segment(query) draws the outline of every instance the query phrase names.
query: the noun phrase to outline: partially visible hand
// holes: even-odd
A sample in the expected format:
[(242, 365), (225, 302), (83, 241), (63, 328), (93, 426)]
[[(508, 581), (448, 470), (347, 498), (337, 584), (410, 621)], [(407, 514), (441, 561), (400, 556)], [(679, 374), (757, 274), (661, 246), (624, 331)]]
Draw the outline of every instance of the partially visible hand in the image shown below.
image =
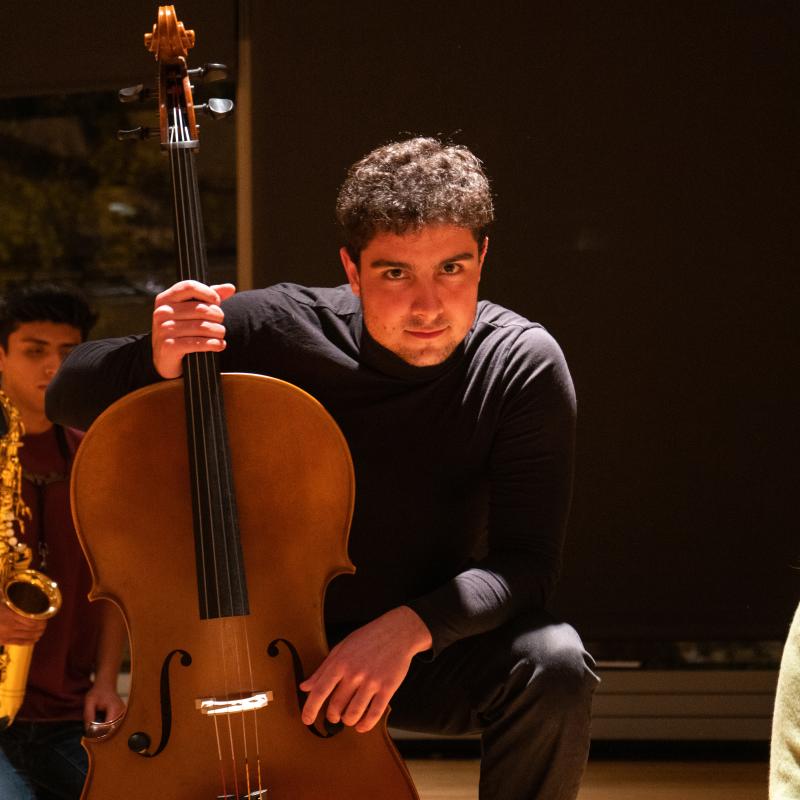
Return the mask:
[(232, 284), (208, 286), (196, 281), (187, 280), (176, 283), (156, 297), (152, 323), (152, 346), (154, 367), (163, 378), (176, 378), (182, 374), (182, 357), (190, 352), (220, 351), (225, 348), (224, 314), (219, 305), (234, 294), (236, 290)]
[(33, 645), (40, 639), (47, 625), (47, 620), (33, 620), (25, 618), (12, 611), (4, 604), (0, 602), (0, 644), (17, 645)]
[(308, 694), (302, 714), (304, 724), (312, 724), (327, 699), (327, 719), (333, 723), (341, 722), (359, 732), (370, 731), (384, 714), (391, 698), (406, 676), (412, 656), (431, 647), (431, 636), (427, 627), (413, 610), (402, 605), (356, 630), (336, 645), (316, 671), (299, 688)]
[(87, 693), (84, 700), (84, 725), (87, 729), (94, 722), (99, 719), (108, 722), (116, 720), (124, 711), (126, 707), (125, 703), (118, 695), (115, 687), (95, 683)]

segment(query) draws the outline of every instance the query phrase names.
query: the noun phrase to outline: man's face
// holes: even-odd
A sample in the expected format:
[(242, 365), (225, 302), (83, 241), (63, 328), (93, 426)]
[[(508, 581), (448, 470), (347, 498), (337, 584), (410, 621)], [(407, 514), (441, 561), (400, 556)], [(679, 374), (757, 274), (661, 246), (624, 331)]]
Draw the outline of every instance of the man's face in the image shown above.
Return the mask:
[(0, 372), (2, 376), (2, 388), (24, 417), (44, 415), (44, 391), (66, 356), (81, 340), (81, 330), (68, 324), (41, 321), (21, 323), (18, 328), (9, 335), (7, 349), (0, 347)]
[(442, 363), (466, 336), (475, 318), (479, 282), (487, 245), (480, 251), (471, 230), (453, 225), (428, 225), (417, 231), (404, 234), (382, 233), (376, 235), (360, 253), (360, 269), (342, 247), (340, 254), (352, 290), (361, 300), (365, 323), (370, 334), (377, 342), (413, 366), (428, 366)]

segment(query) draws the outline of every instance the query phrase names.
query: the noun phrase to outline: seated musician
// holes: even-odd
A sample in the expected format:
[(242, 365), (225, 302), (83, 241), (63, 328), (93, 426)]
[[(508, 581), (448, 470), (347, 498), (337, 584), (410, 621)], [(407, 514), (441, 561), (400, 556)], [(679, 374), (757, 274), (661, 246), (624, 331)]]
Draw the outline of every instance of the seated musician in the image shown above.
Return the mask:
[(485, 800), (565, 800), (576, 797), (587, 757), (591, 696), (597, 680), (577, 633), (545, 610), (558, 574), (571, 491), (575, 406), (572, 382), (562, 352), (548, 331), (511, 311), (477, 298), (493, 214), (490, 186), (478, 160), (468, 149), (419, 138), (379, 147), (351, 168), (336, 203), (344, 244), (339, 254), (349, 283), (335, 288), (308, 288), (287, 283), (234, 296), (234, 286), (178, 282), (156, 298), (151, 335), (88, 343), (73, 352), (48, 393), (48, 413), (61, 423), (86, 428), (112, 401), (141, 386), (182, 375), (182, 356), (193, 351), (220, 351), (222, 371), (267, 374), (294, 383), (320, 400), (341, 427), (354, 457), (356, 504), (349, 550), (358, 572), (332, 581), (325, 604), (331, 653), (301, 687), (308, 693), (302, 719), (309, 724), (320, 714), (363, 732), (373, 728), (391, 702), (391, 726), (447, 736), (479, 732), (482, 737), (480, 796)]
[(67, 354), (86, 337), (95, 319), (85, 300), (72, 290), (46, 285), (12, 288), (0, 302), (0, 386), (18, 411), (25, 429), (19, 456), (22, 468), (22, 495), (33, 516), (25, 524), (24, 543), (32, 548), (31, 568), (44, 573), (58, 583), (63, 598), (59, 612), (50, 620), (23, 618), (0, 602), (0, 644), (34, 645), (24, 700), (12, 724), (0, 733), (0, 797), (17, 800), (63, 798), (79, 800), (87, 770), (87, 755), (80, 742), (86, 726), (100, 718), (115, 719), (125, 707), (115, 688), (126, 633), (121, 615), (106, 603), (89, 604), (90, 574), (73, 527), (70, 509), (69, 478), (71, 462), (82, 435), (78, 431), (52, 424), (44, 414), (45, 390)]

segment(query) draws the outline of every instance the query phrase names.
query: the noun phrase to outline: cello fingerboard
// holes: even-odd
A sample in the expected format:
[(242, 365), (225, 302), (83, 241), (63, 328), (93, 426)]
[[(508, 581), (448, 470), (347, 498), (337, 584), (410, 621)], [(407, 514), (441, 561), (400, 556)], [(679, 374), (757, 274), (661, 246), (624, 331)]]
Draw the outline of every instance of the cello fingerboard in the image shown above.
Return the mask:
[(249, 614), (248, 597), (226, 425), (216, 354), (210, 353), (193, 353), (184, 360), (185, 396), (198, 589), (199, 610), (201, 619), (209, 619)]
[[(222, 393), (216, 353), (190, 353), (184, 359), (184, 387), (195, 544), (199, 610), (202, 620), (249, 614), (248, 598)], [(165, 70), (166, 94), (169, 101), (169, 141), (163, 146), (169, 155), (172, 192), (172, 203), (179, 278), (207, 283), (207, 268), (203, 224), (195, 162), (198, 142), (191, 137), (185, 93), (185, 65), (181, 64)]]

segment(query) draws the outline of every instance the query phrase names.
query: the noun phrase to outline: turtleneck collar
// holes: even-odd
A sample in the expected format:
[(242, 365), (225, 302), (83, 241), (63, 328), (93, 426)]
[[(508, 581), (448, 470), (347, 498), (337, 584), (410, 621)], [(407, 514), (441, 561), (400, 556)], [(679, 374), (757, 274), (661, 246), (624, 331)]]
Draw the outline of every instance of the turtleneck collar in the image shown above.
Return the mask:
[(470, 331), (465, 338), (443, 362), (429, 366), (415, 366), (408, 363), (376, 341), (369, 333), (363, 321), (363, 316), (359, 313), (360, 341), (360, 359), (361, 363), (387, 376), (411, 382), (425, 382), (436, 378), (444, 374), (458, 364), (464, 354), (466, 344), (472, 331)]

